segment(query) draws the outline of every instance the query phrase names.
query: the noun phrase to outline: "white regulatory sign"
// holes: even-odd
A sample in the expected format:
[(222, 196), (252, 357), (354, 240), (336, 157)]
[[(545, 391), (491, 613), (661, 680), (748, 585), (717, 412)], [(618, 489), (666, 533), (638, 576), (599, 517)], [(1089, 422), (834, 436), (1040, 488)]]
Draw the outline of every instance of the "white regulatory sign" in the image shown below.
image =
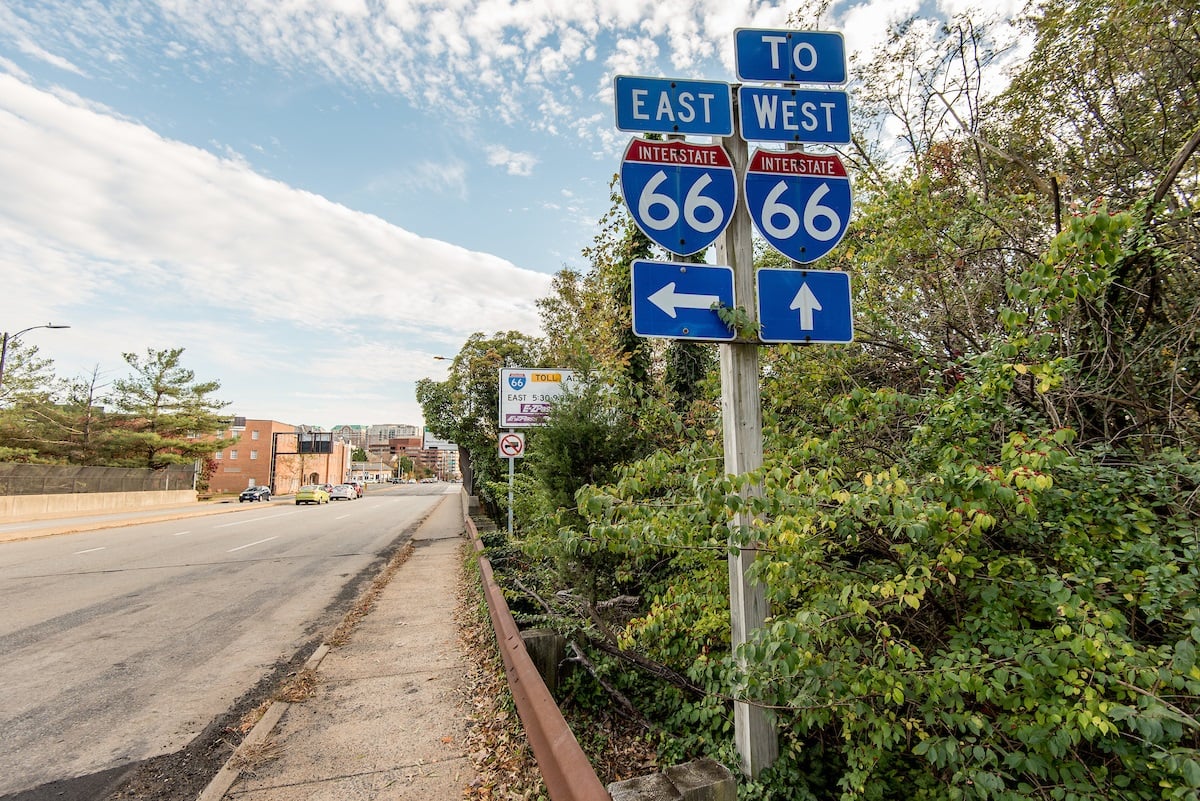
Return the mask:
[(522, 458), (524, 454), (525, 443), (524, 434), (517, 432), (507, 432), (500, 435), (498, 443), (498, 450), (500, 458), (512, 459), (515, 458)]
[(530, 427), (543, 425), (553, 406), (554, 400), (565, 392), (570, 390), (574, 380), (573, 371), (554, 368), (501, 368), (499, 383), (499, 428), (504, 429)]

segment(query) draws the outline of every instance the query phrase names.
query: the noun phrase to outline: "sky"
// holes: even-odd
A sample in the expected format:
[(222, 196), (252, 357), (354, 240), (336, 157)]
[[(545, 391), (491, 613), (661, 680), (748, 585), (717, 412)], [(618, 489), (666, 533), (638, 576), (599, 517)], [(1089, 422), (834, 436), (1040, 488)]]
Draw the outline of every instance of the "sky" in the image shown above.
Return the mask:
[[(631, 135), (615, 128), (612, 81), (619, 74), (734, 82), (734, 29), (785, 28), (797, 4), (755, 0), (3, 0), (0, 20), (0, 329), (11, 332), (49, 322), (67, 330), (36, 329), (22, 336), (67, 379), (99, 373), (104, 382), (127, 375), (122, 353), (183, 347), (183, 363), (200, 381), (219, 380), (227, 414), (321, 426), (422, 422), (414, 388), (420, 378), (445, 379), (448, 362), (471, 334), (515, 330), (541, 336), (535, 301), (548, 294), (554, 272), (588, 268), (583, 256), (610, 205), (609, 185)], [(844, 34), (848, 53), (865, 53), (884, 40), (889, 26), (913, 15), (932, 21), (974, 6), (1011, 15), (1022, 5), (1014, 0), (833, 0), (817, 26)]]

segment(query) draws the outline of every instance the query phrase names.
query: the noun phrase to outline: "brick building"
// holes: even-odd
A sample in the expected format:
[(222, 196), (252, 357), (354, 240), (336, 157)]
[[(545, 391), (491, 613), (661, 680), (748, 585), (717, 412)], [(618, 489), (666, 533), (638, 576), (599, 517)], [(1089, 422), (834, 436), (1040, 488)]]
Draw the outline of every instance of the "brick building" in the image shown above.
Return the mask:
[(212, 493), (239, 492), (252, 484), (270, 486), (273, 494), (289, 494), (305, 483), (339, 483), (347, 477), (351, 453), (350, 445), (330, 432), (320, 432), (272, 420), (251, 420), (238, 417), (222, 436), (237, 439), (236, 443), (214, 455), (218, 465), (209, 483)]

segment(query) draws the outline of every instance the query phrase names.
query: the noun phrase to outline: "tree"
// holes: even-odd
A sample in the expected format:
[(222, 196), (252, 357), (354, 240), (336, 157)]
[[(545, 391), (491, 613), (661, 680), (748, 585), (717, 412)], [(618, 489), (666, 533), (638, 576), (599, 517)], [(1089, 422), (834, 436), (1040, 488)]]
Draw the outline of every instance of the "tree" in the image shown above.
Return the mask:
[(398, 455), (396, 462), (396, 477), (401, 478), (413, 472), (415, 465), (413, 459), (405, 455)]
[(6, 344), (4, 370), (0, 387), (0, 406), (12, 406), (21, 402), (33, 402), (46, 401), (62, 388), (54, 374), (52, 360), (40, 356), (36, 345), (28, 345), (19, 339), (11, 339)]
[(425, 424), (435, 436), (458, 444), (465, 488), (468, 493), (477, 494), (494, 511), (499, 507), (486, 483), (500, 479), (500, 459), (497, 452), (499, 405), (499, 372), (501, 368), (540, 366), (543, 343), (538, 339), (516, 331), (508, 331), (488, 337), (481, 333), (472, 334), (452, 361), (448, 378), (442, 383), (423, 378), (417, 385), (416, 396), (422, 408)]
[(40, 458), (50, 461), (82, 465), (94, 465), (100, 462), (103, 445), (111, 425), (103, 409), (105, 385), (101, 382), (101, 372), (98, 364), (89, 375), (62, 382), (62, 389), (56, 402), (43, 402), (26, 408), (24, 431), (32, 446), (36, 447)]
[(3, 379), (0, 389), (0, 461), (54, 461), (54, 456), (44, 446), (45, 440), (56, 436), (49, 416), (56, 398), (64, 390), (64, 383), (55, 376), (52, 361), (39, 356), (37, 346), (27, 345), (18, 339), (7, 342)]
[(1058, 410), (1086, 442), (1131, 440), (1154, 450), (1165, 440), (1196, 448), (1200, 445), (1200, 230), (1194, 211), (1200, 180), (1200, 91), (1200, 65), (1194, 55), (1200, 44), (1200, 10), (1190, 3), (1137, 0), (1075, 0), (1043, 6), (1031, 26), (1037, 35), (1034, 52), (1014, 80), (998, 111), (1004, 116), (1013, 148), (1029, 154), (1037, 172), (1053, 175), (1064, 196), (1075, 233), (1085, 233), (1084, 216), (1104, 210), (1106, 221), (1128, 211), (1123, 236), (1100, 251), (1085, 242), (1068, 263), (1055, 259), (1057, 272), (1085, 270), (1107, 283), (1105, 295), (1081, 299), (1068, 316), (1052, 322), (1064, 353), (1080, 362), (1079, 383), (1063, 394)]
[(150, 348), (143, 357), (134, 353), (122, 354), (133, 374), (113, 382), (111, 401), (120, 417), (106, 443), (108, 463), (156, 468), (172, 464), (186, 464), (206, 457), (235, 442), (211, 437), (227, 425), (227, 420), (218, 414), (229, 404), (209, 397), (221, 387), (218, 381), (197, 382), (193, 371), (181, 366), (182, 348), (159, 350)]
[[(582, 521), (537, 539), (535, 555), (609, 569), (608, 580), (589, 579), (643, 600), (632, 616), (583, 605), (568, 631), (627, 669), (597, 663), (603, 682), (663, 725), (663, 761), (709, 753), (733, 762), (727, 705), (732, 697), (771, 707), (785, 744), (778, 765), (738, 791), (744, 798), (949, 799), (1193, 799), (1200, 790), (1200, 629), (1197, 625), (1200, 459), (1199, 268), (1196, 221), (1200, 9), (1158, 0), (1079, 0), (1032, 8), (1036, 47), (1005, 95), (987, 95), (996, 53), (983, 28), (964, 17), (940, 30), (903, 25), (867, 71), (858, 106), (882, 129), (902, 131), (903, 150), (859, 145), (850, 153), (861, 201), (849, 234), (826, 264), (855, 272), (857, 345), (838, 349), (775, 346), (764, 357), (764, 466), (750, 475), (724, 476), (712, 431), (683, 429), (677, 442), (629, 465), (611, 467), (607, 483), (570, 488)], [(766, 586), (772, 615), (739, 654), (730, 654), (724, 559), (729, 535), (751, 539), (761, 555), (751, 575)], [(665, 394), (649, 396), (641, 418), (668, 419)], [(542, 609), (563, 602), (554, 588), (537, 588)], [(755, 516), (748, 532), (729, 528), (740, 510)], [(559, 432), (565, 444), (594, 434), (581, 427)], [(746, 499), (739, 489), (761, 484), (762, 494)], [(571, 452), (555, 442), (548, 455)]]
[(364, 448), (358, 447), (354, 449), (351, 458), (353, 462), (366, 462), (368, 459), (368, 455)]

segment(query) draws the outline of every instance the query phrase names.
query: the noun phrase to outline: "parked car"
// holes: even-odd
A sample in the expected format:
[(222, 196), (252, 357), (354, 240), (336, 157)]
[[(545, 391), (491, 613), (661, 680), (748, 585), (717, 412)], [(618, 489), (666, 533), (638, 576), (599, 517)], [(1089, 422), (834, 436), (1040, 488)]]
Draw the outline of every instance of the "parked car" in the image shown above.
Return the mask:
[(357, 499), (358, 495), (354, 487), (348, 484), (340, 484), (334, 486), (329, 493), (329, 498), (331, 501), (338, 500), (352, 500)]
[(356, 480), (346, 481), (345, 483), (354, 488), (356, 492), (357, 497), (362, 497), (364, 490), (364, 484), (361, 482)]
[(296, 505), (305, 504), (319, 504), (329, 503), (330, 499), (330, 493), (320, 485), (306, 485), (301, 487), (296, 493), (295, 500)]
[(254, 501), (270, 501), (271, 497), (271, 493), (269, 487), (265, 486), (252, 486), (242, 491), (239, 497), (239, 502)]

